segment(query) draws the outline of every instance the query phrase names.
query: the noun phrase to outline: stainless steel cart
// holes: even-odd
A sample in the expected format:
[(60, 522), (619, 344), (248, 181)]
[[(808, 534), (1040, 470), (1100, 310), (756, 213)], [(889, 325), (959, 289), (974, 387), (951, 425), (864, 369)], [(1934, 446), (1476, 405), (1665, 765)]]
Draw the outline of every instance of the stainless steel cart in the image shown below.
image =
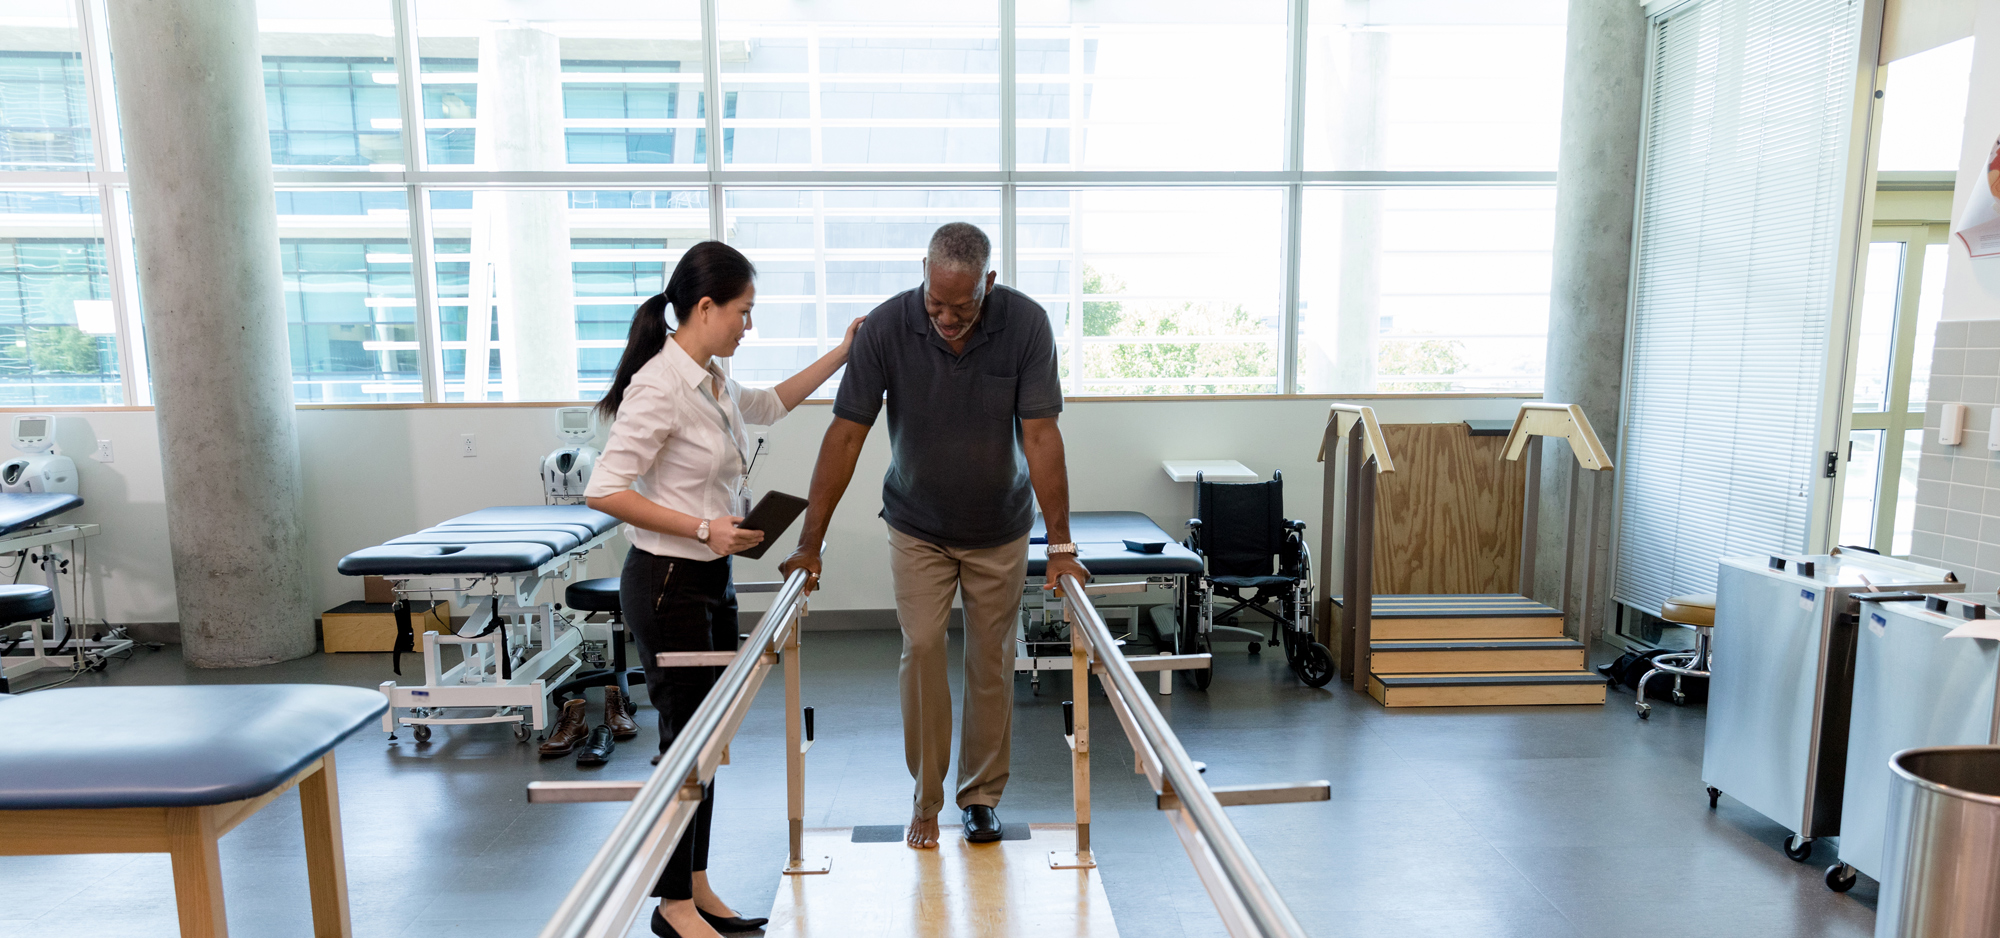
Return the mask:
[(1812, 839), (1839, 834), (1851, 701), (1858, 604), (1853, 594), (1873, 590), (1906, 590), (1929, 593), (1960, 592), (1964, 586), (1947, 570), (1865, 553), (1836, 552), (1828, 555), (1725, 559), (1720, 566), (1703, 769), (1712, 807), (1723, 791), (1793, 831), (1784, 852), (1801, 863), (1810, 856)]
[(1983, 604), (1967, 603), (1963, 596), (1922, 596), (1861, 603), (1838, 861), (1827, 870), (1826, 885), (1840, 892), (1853, 887), (1857, 871), (1879, 879), (1887, 868), (1884, 846), (1892, 788), (1891, 756), (1907, 748), (1996, 743), (1996, 678), (2000, 678), (2000, 641), (1968, 638), (1945, 639), (1952, 630), (1992, 613)]

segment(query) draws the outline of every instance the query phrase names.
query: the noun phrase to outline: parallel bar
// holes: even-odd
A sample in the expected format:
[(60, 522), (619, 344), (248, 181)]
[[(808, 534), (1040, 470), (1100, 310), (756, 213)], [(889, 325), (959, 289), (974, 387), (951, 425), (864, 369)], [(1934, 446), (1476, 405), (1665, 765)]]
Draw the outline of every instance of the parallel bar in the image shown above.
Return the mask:
[[(1083, 589), (1083, 584), (1069, 575), (1060, 580), (1073, 634), (1105, 664), (1105, 676), (1112, 696), (1121, 697), (1139, 737), (1158, 759), (1166, 789), (1179, 797), (1180, 809), (1169, 818), (1185, 819), (1186, 827), (1175, 824), (1217, 908), (1233, 934), (1303, 938), (1306, 934), (1225, 814), (1215, 794), (1204, 783), (1198, 769), (1170, 729)], [(1079, 715), (1087, 711), (1087, 688), (1082, 688), (1077, 696)], [(1212, 861), (1213, 877), (1204, 867)]]
[(794, 571), (736, 659), (724, 671), (636, 795), (634, 801), (540, 934), (542, 938), (619, 938), (629, 932), (654, 881), (699, 804), (679, 797), (683, 785), (704, 781), (698, 773), (705, 752), (718, 744), (724, 728), (746, 710), (756, 680), (768, 667), (765, 653), (781, 647), (805, 599), (806, 572)]

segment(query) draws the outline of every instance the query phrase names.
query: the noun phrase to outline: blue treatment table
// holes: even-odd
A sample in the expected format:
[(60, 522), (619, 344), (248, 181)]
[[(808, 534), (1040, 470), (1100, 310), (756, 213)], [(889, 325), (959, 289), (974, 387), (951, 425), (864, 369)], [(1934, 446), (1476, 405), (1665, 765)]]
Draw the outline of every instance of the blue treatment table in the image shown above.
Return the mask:
[(46, 627), (37, 624), (20, 643), (0, 641), (0, 693), (6, 693), (10, 681), (41, 670), (103, 669), (107, 656), (129, 649), (133, 644), (119, 629), (95, 641), (71, 633), (69, 617), (65, 614), (60, 580), (69, 562), (55, 546), (98, 534), (97, 524), (50, 523), (58, 516), (85, 504), (77, 494), (45, 493), (0, 493), (0, 554), (34, 550), (53, 602)]
[(227, 933), (217, 841), (223, 835), (295, 785), (300, 790), (314, 934), (319, 938), (351, 936), (333, 747), (386, 709), (381, 696), (364, 688), (280, 684), (65, 688), (18, 696), (0, 695), (0, 720), (13, 727), (63, 727), (81, 713), (104, 715), (86, 733), (44, 732), (0, 734), (0, 856), (99, 853), (170, 853), (182, 938), (223, 938)]
[[(619, 523), (609, 515), (578, 505), (489, 507), (345, 556), (338, 570), (347, 576), (380, 576), (391, 581), (397, 593), (398, 637), (395, 662), (400, 675), (400, 653), (417, 650), (408, 599), (452, 599), (472, 610), (471, 620), (454, 635), (422, 632), (424, 683), (413, 686), (385, 680), (379, 687), (389, 704), (382, 727), (394, 740), (397, 724), (412, 726), (417, 742), (429, 740), (433, 725), (511, 723), (518, 741), (547, 725), (546, 694), (582, 667), (573, 654), (583, 640), (578, 628), (557, 614), (556, 595), (542, 602), (543, 586), (576, 577), (588, 552), (605, 545), (617, 532)], [(440, 658), (442, 645), (459, 645), (462, 659), (448, 670)]]
[[(1206, 570), (1200, 557), (1170, 536), (1145, 514), (1131, 511), (1072, 512), (1070, 519), (1071, 537), (1078, 547), (1078, 557), (1094, 578), (1085, 590), (1094, 596), (1121, 593), (1142, 593), (1155, 586), (1175, 589), (1177, 602), (1164, 608), (1167, 621), (1155, 621), (1160, 628), (1179, 628), (1173, 612), (1189, 589), (1189, 577), (1200, 579)], [(1032, 684), (1039, 686), (1041, 670), (1069, 670), (1073, 665), (1070, 642), (1058, 598), (1038, 582), (1046, 574), (1046, 529), (1039, 514), (1031, 531), (1028, 552), (1028, 575), (1031, 580), (1024, 592), (1021, 613), (1022, 625), (1017, 639), (1016, 670), (1030, 672)], [(1165, 544), (1160, 553), (1150, 554), (1127, 549), (1125, 541)], [(1170, 692), (1170, 675), (1162, 675), (1161, 692)], [(1160, 670), (1178, 669), (1183, 662)]]

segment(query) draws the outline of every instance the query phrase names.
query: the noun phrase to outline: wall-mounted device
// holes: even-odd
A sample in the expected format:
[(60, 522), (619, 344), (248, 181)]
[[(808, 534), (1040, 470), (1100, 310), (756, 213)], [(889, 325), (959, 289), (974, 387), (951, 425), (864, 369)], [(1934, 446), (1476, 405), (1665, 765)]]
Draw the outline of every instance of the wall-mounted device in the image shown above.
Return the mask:
[(588, 482), (600, 452), (586, 442), (594, 436), (596, 431), (594, 407), (563, 407), (556, 410), (556, 428), (559, 435), (570, 443), (546, 455), (541, 467), (546, 502), (554, 504), (582, 504)]
[(53, 453), (55, 416), (46, 414), (20, 414), (13, 418), (12, 442), (15, 449), (26, 455), (0, 464), (0, 493), (78, 493), (78, 477), (76, 465), (70, 457)]
[(1968, 407), (1961, 403), (1947, 403), (1942, 406), (1938, 431), (1938, 441), (1941, 445), (1954, 446), (1962, 444), (1968, 415)]

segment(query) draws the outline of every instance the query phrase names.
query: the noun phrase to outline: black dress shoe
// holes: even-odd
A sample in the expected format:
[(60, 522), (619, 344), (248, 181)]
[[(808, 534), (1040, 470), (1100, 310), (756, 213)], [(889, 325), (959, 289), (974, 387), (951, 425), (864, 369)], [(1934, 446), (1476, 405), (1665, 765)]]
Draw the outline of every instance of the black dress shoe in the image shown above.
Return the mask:
[(974, 805), (965, 808), (963, 826), (966, 840), (973, 843), (986, 843), (998, 841), (1002, 838), (1002, 825), (994, 808), (983, 805)]
[(657, 905), (653, 914), (649, 918), (651, 929), (654, 935), (660, 938), (680, 938), (679, 933), (660, 915)]
[(697, 910), (703, 919), (713, 928), (719, 932), (743, 932), (759, 930), (768, 923), (768, 918), (723, 917), (714, 915), (698, 908)]
[(600, 765), (608, 761), (615, 748), (612, 729), (605, 725), (599, 725), (591, 731), (588, 741), (577, 751), (576, 759), (577, 765)]

